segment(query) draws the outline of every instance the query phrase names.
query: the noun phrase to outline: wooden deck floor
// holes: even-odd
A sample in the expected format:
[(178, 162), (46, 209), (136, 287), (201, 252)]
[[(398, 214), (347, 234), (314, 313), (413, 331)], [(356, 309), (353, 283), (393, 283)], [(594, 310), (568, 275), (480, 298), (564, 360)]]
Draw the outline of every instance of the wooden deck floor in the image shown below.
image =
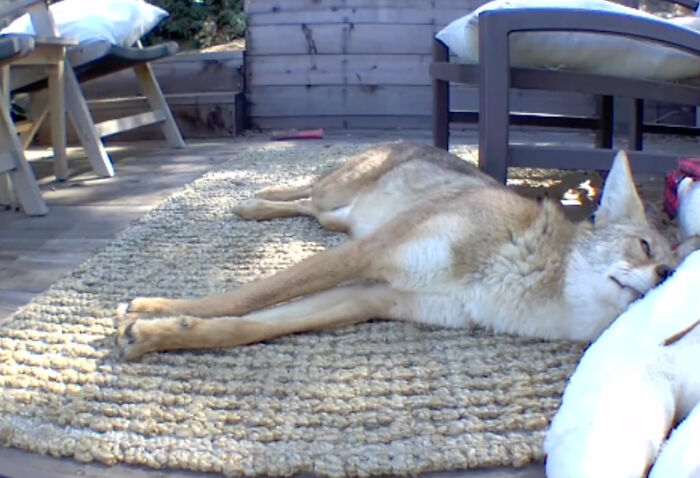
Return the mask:
[[(266, 141), (264, 137), (255, 137), (190, 143), (186, 150), (171, 150), (161, 142), (116, 144), (109, 147), (118, 175), (109, 179), (97, 179), (89, 170), (85, 160), (79, 158), (80, 151), (70, 151), (77, 158), (70, 163), (78, 172), (68, 181), (59, 184), (52, 181), (50, 158), (31, 162), (42, 184), (42, 189), (51, 211), (47, 217), (32, 218), (15, 211), (0, 211), (0, 322), (111, 241), (117, 234), (158, 204), (174, 190), (192, 181), (242, 148)], [(151, 471), (127, 466), (106, 467), (94, 464), (85, 465), (70, 459), (56, 459), (0, 447), (0, 478), (112, 477), (204, 477), (209, 475), (180, 472)], [(541, 465), (518, 470), (509, 469), (431, 474), (434, 478), (515, 478), (540, 478), (545, 475)], [(428, 132), (405, 132), (381, 133), (363, 132), (330, 134), (324, 141), (377, 141), (403, 139), (430, 143)], [(679, 145), (690, 153), (700, 150), (696, 141), (670, 141), (674, 148)], [(476, 134), (470, 132), (455, 138), (462, 143), (476, 145)], [(39, 157), (49, 154), (45, 151), (35, 154)]]
[(69, 181), (58, 183), (52, 181), (50, 158), (31, 161), (42, 185), (43, 194), (51, 211), (46, 217), (28, 217), (19, 212), (8, 210), (0, 211), (0, 320), (8, 316), (104, 246), (132, 222), (154, 207), (177, 188), (192, 181), (215, 165), (229, 158), (231, 154), (241, 143), (220, 141), (215, 143), (203, 142), (191, 145), (185, 150), (170, 150), (159, 142), (126, 144), (109, 147), (118, 173), (114, 178), (98, 179), (90, 172), (86, 161), (79, 158), (71, 163), (82, 173), (75, 174)]

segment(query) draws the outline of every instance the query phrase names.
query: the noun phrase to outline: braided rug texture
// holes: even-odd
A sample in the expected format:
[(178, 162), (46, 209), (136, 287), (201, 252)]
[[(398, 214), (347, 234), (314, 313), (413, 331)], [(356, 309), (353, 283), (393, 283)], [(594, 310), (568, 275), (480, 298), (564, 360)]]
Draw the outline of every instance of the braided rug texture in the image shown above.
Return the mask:
[(324, 248), (344, 241), (343, 235), (326, 232), (309, 218), (291, 218), (258, 223), (240, 220), (230, 212), (234, 204), (263, 186), (309, 180), (365, 147), (358, 145), (305, 145), (302, 149), (286, 143), (259, 146), (232, 156), (231, 160), (178, 192), (122, 234), (114, 242), (0, 326), (0, 444), (44, 454), (112, 464), (120, 463), (237, 475), (287, 475), (304, 472), (334, 477), (398, 474), (497, 466), (523, 466), (543, 459), (542, 442), (549, 420), (558, 407), (565, 384), (583, 350), (580, 345), (497, 336), (482, 330), (446, 330), (395, 322), (378, 321), (324, 332), (295, 335), (260, 344), (222, 350), (152, 354), (132, 363), (120, 362), (112, 352), (117, 305), (137, 295), (194, 296), (225, 290), (270, 274)]

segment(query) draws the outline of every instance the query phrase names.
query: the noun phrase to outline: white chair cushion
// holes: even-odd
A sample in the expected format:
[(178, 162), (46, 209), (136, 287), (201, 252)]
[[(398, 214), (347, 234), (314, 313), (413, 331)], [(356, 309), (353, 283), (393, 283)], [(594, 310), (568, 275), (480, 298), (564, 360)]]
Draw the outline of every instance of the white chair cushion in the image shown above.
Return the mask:
[[(526, 32), (513, 34), (510, 43), (511, 65), (518, 67), (557, 69), (565, 69), (631, 78), (658, 80), (678, 80), (700, 76), (700, 58), (684, 52), (656, 44), (613, 35), (575, 32)], [(451, 23), (435, 35), (457, 56), (459, 62), (467, 64), (477, 64), (479, 58), (478, 35), (478, 16), (483, 11), (520, 8), (563, 8), (601, 10), (664, 21), (696, 31), (700, 30), (700, 17), (682, 17), (666, 20), (641, 11), (604, 0), (494, 0)]]

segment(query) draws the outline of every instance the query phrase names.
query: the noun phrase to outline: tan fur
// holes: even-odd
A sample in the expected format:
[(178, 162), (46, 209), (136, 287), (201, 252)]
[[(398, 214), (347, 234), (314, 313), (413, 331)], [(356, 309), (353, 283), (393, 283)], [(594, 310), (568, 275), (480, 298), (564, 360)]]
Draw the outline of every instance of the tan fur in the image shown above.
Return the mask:
[[(475, 322), (497, 331), (538, 337), (589, 340), (595, 337), (630, 303), (661, 280), (676, 263), (665, 240), (647, 224), (624, 157), (615, 161), (598, 214), (600, 224), (572, 223), (565, 218), (557, 204), (548, 200), (538, 202), (519, 196), (459, 158), (439, 149), (405, 144), (380, 146), (348, 160), (342, 167), (311, 184), (294, 188), (262, 190), (257, 196), (239, 204), (235, 212), (243, 218), (259, 220), (296, 215), (312, 215), (326, 228), (348, 232), (353, 239), (338, 247), (321, 252), (288, 269), (223, 294), (194, 299), (136, 298), (131, 302), (126, 320), (118, 331), (117, 344), (124, 358), (133, 358), (149, 352), (189, 348), (226, 347), (266, 340), (280, 335), (362, 322), (374, 318), (403, 320), (457, 327)], [(149, 315), (194, 316), (183, 318), (150, 319)]]

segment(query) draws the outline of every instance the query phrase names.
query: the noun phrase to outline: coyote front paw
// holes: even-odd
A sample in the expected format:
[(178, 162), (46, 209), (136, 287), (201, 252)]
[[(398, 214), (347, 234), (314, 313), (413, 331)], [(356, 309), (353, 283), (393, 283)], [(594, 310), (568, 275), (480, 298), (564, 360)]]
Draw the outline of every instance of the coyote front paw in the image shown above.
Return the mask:
[(133, 360), (149, 352), (157, 350), (157, 341), (142, 330), (141, 323), (142, 321), (134, 317), (130, 317), (123, 320), (117, 330), (115, 343), (117, 351), (120, 357), (125, 360)]
[(182, 312), (179, 306), (182, 301), (171, 299), (156, 297), (140, 297), (132, 300), (128, 306), (126, 312), (129, 314), (141, 314), (164, 315), (174, 315)]
[(123, 320), (116, 333), (116, 347), (120, 356), (126, 360), (134, 359), (150, 352), (175, 350), (192, 347), (188, 336), (201, 324), (201, 319), (183, 316), (171, 318), (151, 319), (138, 318), (135, 314), (129, 314)]

